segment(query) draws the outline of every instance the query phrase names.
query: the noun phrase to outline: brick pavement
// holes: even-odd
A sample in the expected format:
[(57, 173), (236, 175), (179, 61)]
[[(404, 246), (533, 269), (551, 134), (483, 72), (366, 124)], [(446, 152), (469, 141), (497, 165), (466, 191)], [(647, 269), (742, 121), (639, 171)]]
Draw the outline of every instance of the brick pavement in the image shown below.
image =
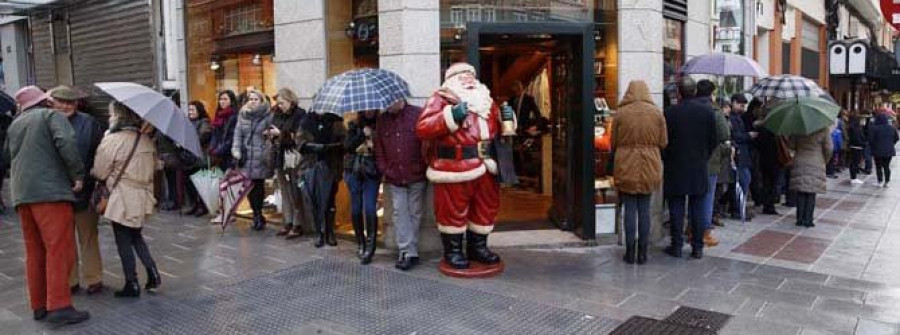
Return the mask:
[[(6, 214), (0, 227), (0, 328), (4, 334), (80, 331), (89, 334), (120, 329), (124, 321), (162, 333), (191, 333), (189, 325), (205, 325), (202, 332), (239, 333), (262, 332), (344, 334), (384, 333), (396, 328), (404, 331), (461, 329), (478, 334), (477, 325), (488, 322), (484, 329), (520, 329), (501, 315), (535, 321), (533, 329), (555, 329), (552, 322), (586, 322), (581, 329), (601, 329), (600, 333), (634, 315), (663, 318), (682, 305), (735, 315), (722, 332), (726, 334), (900, 334), (900, 283), (890, 275), (900, 272), (899, 264), (890, 261), (898, 248), (896, 228), (899, 189), (884, 190), (865, 185), (853, 187), (838, 180), (819, 203), (819, 225), (812, 229), (795, 228), (787, 209), (782, 217), (761, 217), (743, 226), (733, 222), (715, 232), (724, 240), (702, 260), (674, 259), (653, 249), (648, 265), (636, 267), (622, 263), (620, 247), (572, 248), (545, 250), (501, 250), (508, 268), (501, 277), (485, 280), (464, 280), (444, 277), (435, 270), (439, 255), (427, 255), (424, 265), (407, 274), (392, 269), (394, 255), (381, 251), (370, 269), (357, 264), (351, 244), (343, 241), (337, 249), (314, 249), (309, 237), (290, 242), (274, 237), (274, 231), (251, 232), (244, 223), (223, 232), (199, 220), (164, 213), (156, 215), (146, 229), (149, 245), (163, 273), (162, 292), (136, 300), (114, 299), (110, 289), (98, 296), (76, 295), (75, 303), (95, 316), (82, 326), (52, 330), (32, 321), (25, 301), (22, 241), (15, 219)], [(419, 326), (397, 314), (402, 308), (445, 309), (438, 293), (426, 299), (426, 292), (452, 292), (456, 290), (472, 298), (472, 291), (489, 293), (472, 310), (456, 311), (455, 320), (433, 319), (449, 328), (439, 328), (418, 317)], [(329, 288), (322, 299), (335, 296), (332, 305), (299, 305), (304, 292), (319, 292), (323, 270), (312, 270), (326, 260), (350, 273), (333, 277), (336, 287)], [(106, 285), (116, 288), (123, 283), (109, 225), (100, 227)], [(413, 295), (430, 301), (414, 303), (395, 293), (401, 282), (417, 287), (427, 282), (432, 288)], [(347, 296), (357, 297), (371, 308), (388, 308), (382, 313), (352, 305)], [(293, 273), (292, 281), (277, 281), (285, 271)], [(368, 286), (350, 285), (355, 280), (369, 280)], [(377, 324), (370, 328), (353, 316)], [(343, 314), (326, 314), (326, 306)]]

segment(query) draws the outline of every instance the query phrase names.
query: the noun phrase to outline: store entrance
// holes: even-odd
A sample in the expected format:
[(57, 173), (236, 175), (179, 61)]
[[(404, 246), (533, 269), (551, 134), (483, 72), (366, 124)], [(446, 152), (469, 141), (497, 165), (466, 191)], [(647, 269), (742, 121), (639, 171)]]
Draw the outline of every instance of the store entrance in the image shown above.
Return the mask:
[(519, 130), (513, 145), (517, 173), (520, 183), (514, 186), (504, 187), (501, 192), (501, 207), (495, 231), (555, 229), (571, 230), (584, 238), (593, 238), (593, 198), (587, 193), (589, 211), (585, 211), (585, 190), (593, 186), (590, 168), (580, 163), (590, 159), (590, 140), (584, 131), (593, 128), (591, 113), (584, 111), (592, 89), (590, 80), (585, 80), (586, 63), (593, 60), (589, 50), (593, 50), (592, 44), (586, 48), (585, 36), (580, 25), (568, 26), (572, 31), (553, 29), (566, 26), (535, 25), (533, 30), (519, 25), (487, 24), (474, 26), (469, 24), (471, 44), (473, 32), (477, 34), (477, 50), (469, 50), (469, 59), (479, 70), (479, 79), (492, 90), (493, 97), (498, 104), (507, 103), (516, 111), (519, 123)]

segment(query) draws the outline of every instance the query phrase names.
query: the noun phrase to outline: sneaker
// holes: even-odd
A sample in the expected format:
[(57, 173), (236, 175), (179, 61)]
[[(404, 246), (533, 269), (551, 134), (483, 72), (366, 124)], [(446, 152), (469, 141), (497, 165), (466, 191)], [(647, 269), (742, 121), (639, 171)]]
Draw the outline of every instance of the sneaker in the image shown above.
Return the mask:
[(833, 174), (831, 175), (827, 175), (827, 178), (832, 179), (838, 179), (838, 176)]
[(862, 180), (858, 179), (852, 179), (851, 182), (851, 184), (855, 184), (859, 185), (860, 184), (864, 184), (864, 182)]

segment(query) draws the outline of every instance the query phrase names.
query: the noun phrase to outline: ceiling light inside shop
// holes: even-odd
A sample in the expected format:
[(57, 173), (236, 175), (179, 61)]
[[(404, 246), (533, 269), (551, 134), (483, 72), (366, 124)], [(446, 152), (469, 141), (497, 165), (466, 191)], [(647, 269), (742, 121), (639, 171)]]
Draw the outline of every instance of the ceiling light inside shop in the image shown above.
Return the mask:
[(252, 59), (252, 64), (257, 65), (261, 65), (262, 63), (262, 59), (260, 54), (254, 54), (253, 58)]

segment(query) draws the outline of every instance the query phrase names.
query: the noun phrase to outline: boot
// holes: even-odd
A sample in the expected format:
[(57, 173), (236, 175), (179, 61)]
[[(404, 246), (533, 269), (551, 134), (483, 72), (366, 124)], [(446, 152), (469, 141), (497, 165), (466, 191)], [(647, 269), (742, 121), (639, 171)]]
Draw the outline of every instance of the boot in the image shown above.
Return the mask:
[(280, 229), (278, 233), (276, 233), (276, 236), (286, 236), (291, 230), (293, 226), (291, 225), (293, 224), (285, 224), (281, 230)]
[(469, 269), (469, 263), (462, 251), (464, 234), (449, 234), (441, 233), (441, 237), (444, 250), (444, 260), (447, 264), (456, 269)]
[(358, 246), (357, 251), (357, 256), (361, 259), (365, 251), (366, 245), (365, 225), (363, 221), (363, 217), (360, 213), (352, 216), (352, 222), (354, 233), (355, 238)]
[(635, 248), (634, 244), (630, 243), (626, 243), (626, 251), (623, 260), (628, 264), (634, 264), (635, 262)]
[(196, 202), (195, 202), (193, 206), (187, 211), (183, 213), (183, 215), (192, 216), (193, 216), (197, 213), (198, 209), (198, 206)]
[(697, 259), (702, 259), (703, 255), (703, 251), (702, 248), (694, 248), (691, 253), (691, 257)]
[(315, 217), (314, 220), (314, 227), (316, 231), (316, 240), (314, 244), (315, 248), (321, 248), (325, 243), (324, 227), (324, 223), (321, 219), (321, 217)]
[(254, 214), (252, 230), (261, 231), (265, 229), (266, 223), (266, 219), (260, 214)]
[(367, 218), (365, 223), (366, 237), (366, 243), (364, 253), (363, 252), (362, 257), (361, 264), (369, 264), (374, 256), (376, 248), (377, 236), (377, 217)]
[(302, 236), (302, 230), (301, 228), (298, 224), (297, 226), (293, 226), (289, 233), (286, 235), (286, 239), (289, 240), (297, 238), (301, 236)]
[(478, 234), (471, 231), (467, 231), (467, 255), (469, 259), (488, 265), (495, 264), (501, 261), (498, 256), (488, 249), (487, 244), (487, 239), (488, 235)]
[(124, 286), (122, 290), (114, 292), (114, 296), (119, 298), (136, 297), (140, 297), (140, 289), (139, 284), (137, 280), (133, 281), (127, 281)]
[(335, 209), (331, 208), (326, 216), (325, 229), (325, 242), (330, 246), (336, 246), (337, 242), (335, 234)]
[(48, 312), (46, 318), (48, 323), (59, 325), (63, 325), (76, 324), (84, 321), (90, 319), (90, 313), (83, 311), (79, 311), (70, 306), (63, 308)]
[(646, 263), (647, 259), (647, 251), (648, 247), (646, 243), (644, 243), (638, 242), (637, 255), (637, 263), (642, 265)]
[(719, 242), (716, 238), (712, 236), (711, 231), (712, 230), (705, 230), (703, 240), (704, 238), (704, 245), (710, 247), (718, 246)]
[(147, 281), (145, 285), (145, 290), (152, 292), (156, 292), (161, 285), (161, 277), (159, 271), (155, 265), (146, 269), (147, 273)]

